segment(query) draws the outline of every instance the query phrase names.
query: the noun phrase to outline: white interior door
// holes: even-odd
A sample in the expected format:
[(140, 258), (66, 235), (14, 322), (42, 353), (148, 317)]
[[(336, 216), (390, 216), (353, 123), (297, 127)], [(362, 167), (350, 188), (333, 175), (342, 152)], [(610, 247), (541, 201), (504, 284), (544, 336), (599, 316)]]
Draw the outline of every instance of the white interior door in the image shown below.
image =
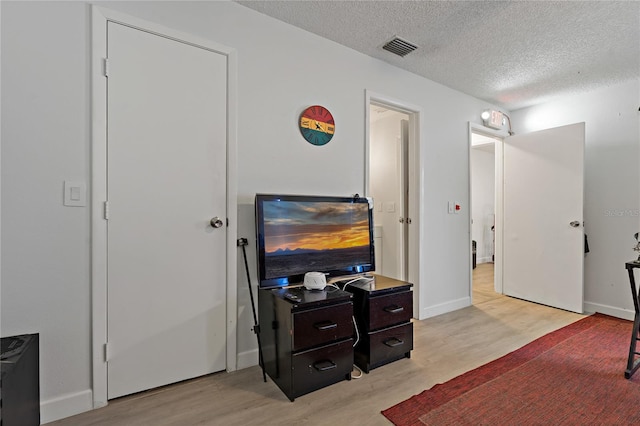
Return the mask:
[[(108, 94), (107, 179), (109, 210), (107, 237), (108, 243), (108, 351), (107, 362), (108, 398), (113, 398), (225, 369), (226, 277), (226, 57), (206, 49), (115, 23), (108, 22)], [(213, 228), (209, 221), (216, 216), (221, 218), (223, 227)]]
[(399, 165), (400, 183), (399, 191), (400, 195), (400, 211), (401, 223), (398, 242), (399, 250), (398, 256), (399, 274), (398, 278), (402, 280), (408, 280), (409, 262), (408, 250), (409, 234), (409, 227), (412, 220), (409, 213), (409, 155), (408, 151), (409, 141), (409, 121), (403, 118), (400, 122)]
[(504, 183), (503, 194), (504, 212), (503, 227), (503, 288), (505, 294), (543, 304), (581, 313), (583, 309), (583, 259), (584, 255), (583, 200), (584, 123), (572, 125), (509, 137), (504, 140)]

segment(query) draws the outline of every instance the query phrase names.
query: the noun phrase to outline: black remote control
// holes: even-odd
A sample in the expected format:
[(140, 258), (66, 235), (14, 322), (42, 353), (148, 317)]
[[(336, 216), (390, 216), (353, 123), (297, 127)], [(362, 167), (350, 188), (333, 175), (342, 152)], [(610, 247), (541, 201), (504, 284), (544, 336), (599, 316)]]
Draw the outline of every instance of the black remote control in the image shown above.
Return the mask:
[(302, 301), (301, 297), (289, 292), (288, 292), (284, 294), (284, 298), (294, 302), (300, 302)]

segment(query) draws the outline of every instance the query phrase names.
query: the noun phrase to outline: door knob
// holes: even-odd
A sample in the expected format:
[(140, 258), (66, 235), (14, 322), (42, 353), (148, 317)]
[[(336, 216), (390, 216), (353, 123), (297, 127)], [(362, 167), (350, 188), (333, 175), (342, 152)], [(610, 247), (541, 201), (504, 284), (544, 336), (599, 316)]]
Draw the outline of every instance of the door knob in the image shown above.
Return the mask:
[(574, 227), (575, 228), (580, 226), (580, 222), (578, 221), (572, 221), (571, 223), (570, 221), (570, 226)]
[(218, 217), (213, 217), (210, 221), (211, 226), (215, 228), (219, 228), (223, 226), (224, 224), (223, 220)]

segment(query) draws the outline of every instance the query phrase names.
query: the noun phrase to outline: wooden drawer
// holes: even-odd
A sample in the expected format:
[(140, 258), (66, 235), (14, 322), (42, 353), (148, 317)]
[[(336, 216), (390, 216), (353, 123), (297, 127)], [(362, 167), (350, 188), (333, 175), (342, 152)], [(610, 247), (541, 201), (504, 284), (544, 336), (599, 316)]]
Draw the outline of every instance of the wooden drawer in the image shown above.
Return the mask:
[(413, 294), (410, 290), (405, 292), (393, 293), (369, 298), (369, 304), (368, 315), (369, 313), (368, 328), (369, 331), (380, 329), (392, 325), (407, 322), (412, 318), (413, 310), (412, 306)]
[(351, 372), (353, 367), (353, 339), (348, 340), (314, 349), (297, 353), (293, 355), (293, 378), (292, 395), (288, 395), (290, 399), (308, 393), (326, 386), (346, 379), (350, 379)]
[(354, 332), (352, 320), (352, 302), (327, 307), (323, 307), (315, 309), (296, 312), (293, 313), (293, 351), (296, 351), (351, 337), (353, 336)]
[(356, 357), (356, 363), (367, 372), (376, 367), (404, 357), (409, 357), (409, 353), (413, 348), (413, 323), (408, 323), (399, 325), (367, 334), (358, 345), (356, 349), (365, 358)]

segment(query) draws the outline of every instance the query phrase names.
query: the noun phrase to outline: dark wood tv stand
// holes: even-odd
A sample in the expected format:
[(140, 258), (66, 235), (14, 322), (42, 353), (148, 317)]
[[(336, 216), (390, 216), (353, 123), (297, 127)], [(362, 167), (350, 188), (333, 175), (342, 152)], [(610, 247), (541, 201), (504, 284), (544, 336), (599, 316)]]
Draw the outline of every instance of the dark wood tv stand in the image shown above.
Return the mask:
[[(264, 370), (290, 400), (343, 380), (350, 380), (354, 362), (367, 373), (373, 369), (403, 358), (409, 358), (413, 345), (413, 300), (412, 284), (379, 275), (374, 275), (374, 280), (355, 281), (345, 286), (352, 278), (335, 284), (346, 291), (327, 286), (324, 290), (307, 290), (301, 286), (259, 290), (258, 297), (260, 333)], [(351, 316), (355, 317), (359, 338), (357, 345), (353, 348), (355, 330)], [(286, 297), (289, 292), (300, 300), (291, 300)]]
[[(352, 319), (353, 311), (352, 294), (329, 286), (324, 290), (307, 290), (300, 286), (275, 289), (260, 289), (258, 294), (260, 334), (262, 345), (263, 362), (265, 371), (292, 402), (297, 397), (343, 380), (350, 380), (354, 357), (353, 344), (354, 329)], [(287, 299), (287, 292), (299, 297), (298, 301)]]
[(355, 364), (368, 374), (370, 370), (403, 358), (410, 358), (410, 353), (413, 348), (413, 325), (411, 321), (413, 314), (413, 293), (411, 289), (413, 284), (391, 278), (373, 274), (374, 279), (369, 281), (363, 280), (353, 282), (343, 287), (354, 295), (354, 313), (359, 333), (359, 340), (355, 348), (354, 357)]

